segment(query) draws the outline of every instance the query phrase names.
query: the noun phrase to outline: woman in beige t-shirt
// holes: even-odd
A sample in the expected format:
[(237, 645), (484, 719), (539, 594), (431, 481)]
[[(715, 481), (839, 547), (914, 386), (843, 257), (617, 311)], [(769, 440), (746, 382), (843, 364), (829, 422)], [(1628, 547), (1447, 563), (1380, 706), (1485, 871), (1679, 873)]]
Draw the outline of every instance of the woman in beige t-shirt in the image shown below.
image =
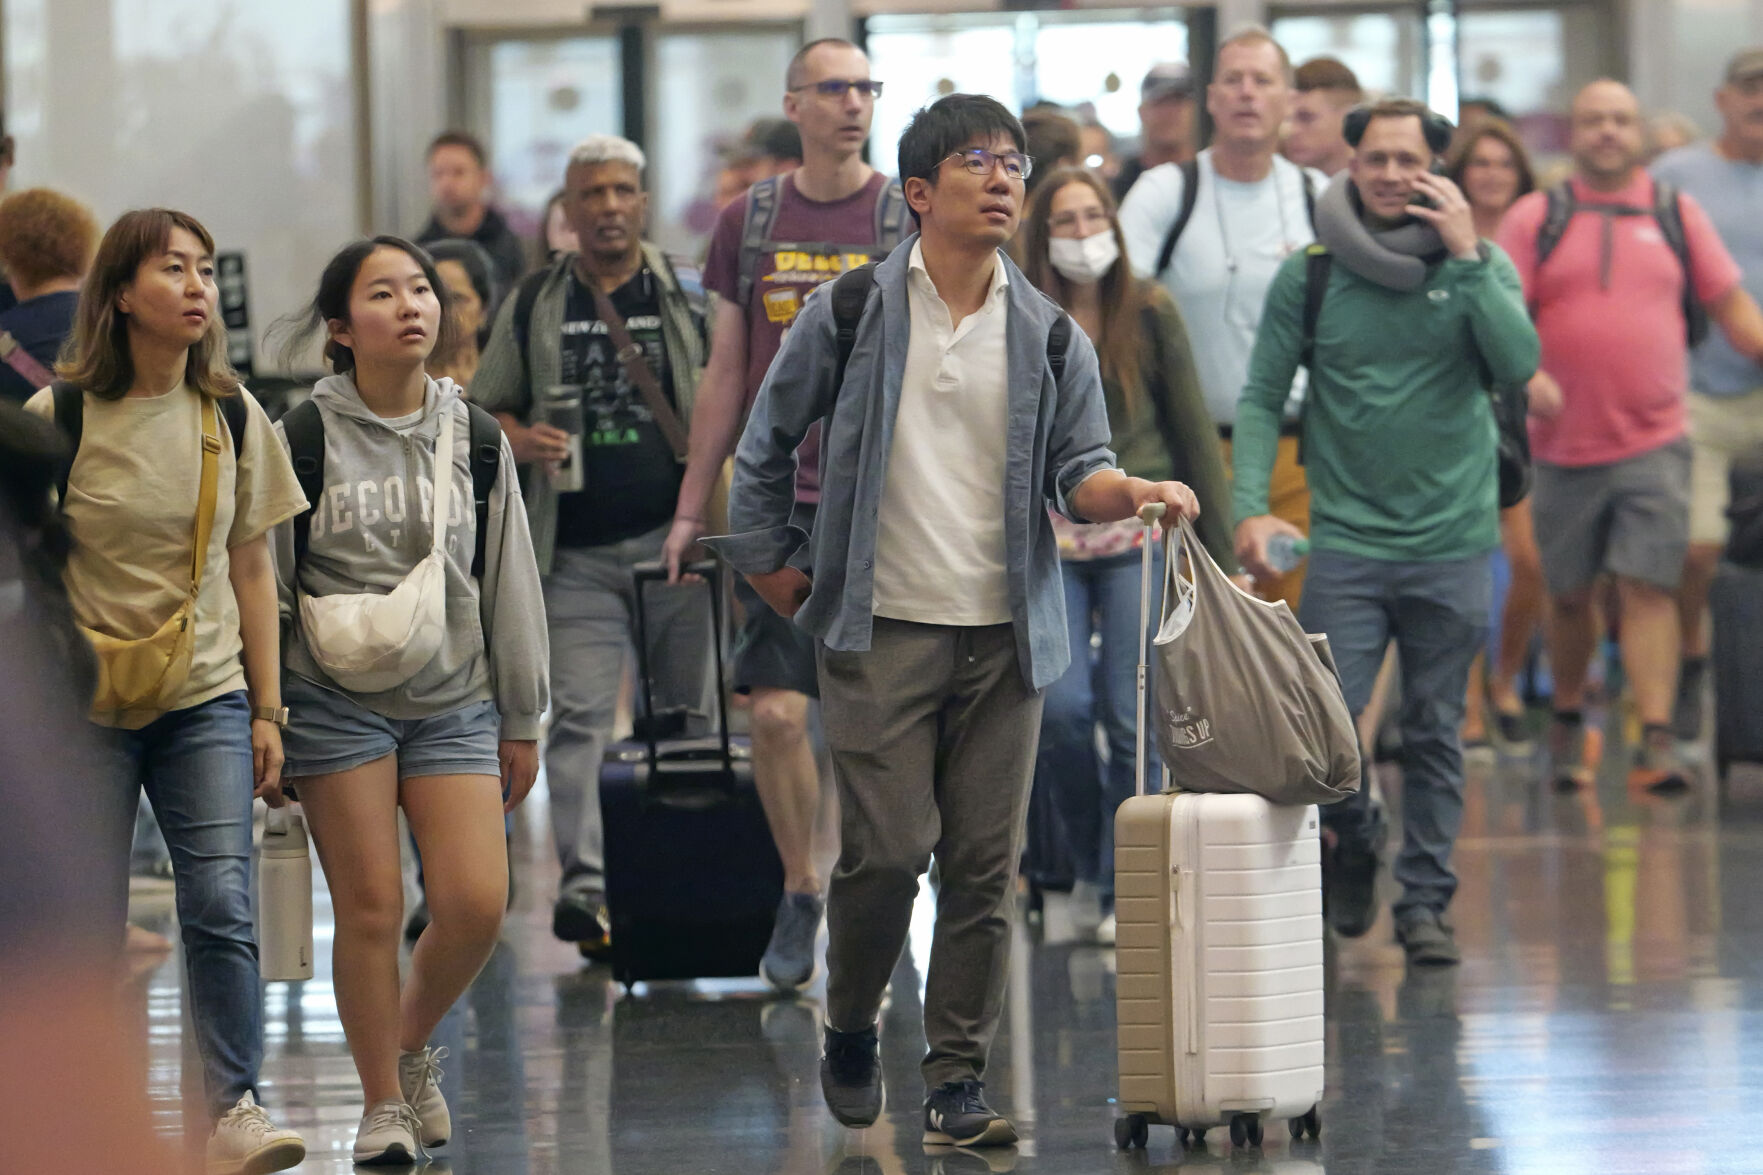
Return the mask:
[[(250, 892), (253, 796), (280, 805), (281, 703), (276, 590), (266, 533), (307, 505), (266, 416), (228, 365), (226, 331), (218, 315), (212, 237), (187, 214), (158, 209), (126, 213), (106, 232), (81, 294), (70, 351), (58, 370), (66, 384), (39, 392), (26, 406), (67, 426), (79, 422), (62, 508), (75, 543), (64, 577), (78, 624), (103, 637), (132, 641), (153, 636), (190, 598), (204, 444), (205, 400), (215, 402), (219, 439), (213, 524), (193, 605), (190, 666), (180, 685), (169, 682), (152, 708), (96, 710), (91, 717), (114, 743), (120, 765), (113, 803), (118, 828), (129, 829), (142, 789), (153, 806), (171, 853), (195, 1034), (214, 1128), (207, 1143), (210, 1172), (283, 1170), (302, 1161), (306, 1149), (298, 1133), (276, 1129), (255, 1100), (263, 1048), (260, 979)], [(127, 891), (116, 894), (116, 925), (120, 941)], [(73, 413), (54, 411), (57, 390)], [(129, 853), (126, 836), (114, 851)]]

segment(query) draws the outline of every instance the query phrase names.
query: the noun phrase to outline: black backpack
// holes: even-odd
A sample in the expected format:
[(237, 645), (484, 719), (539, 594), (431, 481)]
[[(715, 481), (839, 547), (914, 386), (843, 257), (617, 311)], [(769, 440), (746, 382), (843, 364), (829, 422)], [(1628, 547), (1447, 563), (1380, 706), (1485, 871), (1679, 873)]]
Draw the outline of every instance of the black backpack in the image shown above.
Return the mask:
[[(51, 384), (54, 423), (67, 440), (67, 461), (59, 470), (57, 488), (59, 497), (65, 500), (71, 467), (83, 434), (83, 390), (68, 381), (56, 381)], [(248, 411), (242, 397), (247, 393), (241, 387), (217, 400), (217, 408), (229, 431), (236, 464), (241, 455), (248, 423)]]
[[(1608, 217), (1653, 216), (1662, 236), (1677, 258), (1683, 274), (1682, 308), (1689, 347), (1695, 347), (1708, 336), (1710, 326), (1706, 311), (1694, 288), (1692, 263), (1682, 216), (1679, 190), (1669, 182), (1654, 179), (1654, 204), (1649, 208), (1604, 203), (1580, 204), (1569, 181), (1548, 190), (1545, 216), (1537, 232), (1535, 266), (1538, 271), (1559, 244), (1575, 214), (1585, 211)], [(1538, 306), (1533, 299), (1529, 307), (1533, 320)]]
[[(1496, 387), (1479, 352), (1477, 356), (1483, 386), (1488, 392), (1497, 428), (1497, 459), (1500, 508), (1507, 509), (1526, 499), (1532, 489), (1533, 477), (1528, 431), (1528, 390), (1524, 387)], [(1317, 328), (1332, 268), (1332, 258), (1325, 246), (1314, 244), (1306, 249), (1306, 269), (1300, 361), (1312, 374), (1300, 412), (1299, 461), (1303, 461), (1302, 415), (1316, 391), (1314, 354)]]
[[(737, 293), (735, 304), (745, 312), (749, 308), (761, 255), (768, 244), (788, 248), (790, 243), (773, 240), (783, 176), (775, 176), (755, 182), (746, 192), (737, 269)], [(915, 229), (900, 180), (888, 179), (877, 199), (873, 214), (873, 247), (879, 255), (886, 256)]]
[[(832, 311), (836, 328), (837, 356), (835, 387), (842, 387), (846, 367), (855, 343), (856, 335), (871, 290), (876, 282), (874, 274), (876, 263), (872, 262), (849, 270), (833, 280), (831, 287)], [(1049, 332), (1046, 355), (1057, 385), (1063, 378), (1065, 360), (1071, 337), (1072, 321), (1067, 314), (1062, 313)]]
[[(281, 419), (295, 474), (310, 507), (293, 518), (295, 567), (303, 561), (308, 546), (311, 517), (324, 490), (325, 438), (321, 413), (317, 403), (309, 399), (289, 410)], [(470, 574), (476, 579), (483, 575), (488, 527), (490, 497), (501, 466), (501, 426), (494, 416), (478, 405), (465, 401), (468, 412), (470, 444), (470, 465), (476, 523), (475, 544)]]
[[(1166, 234), (1160, 249), (1154, 274), (1160, 280), (1169, 268), (1179, 240), (1191, 218), (1197, 203), (1201, 171), (1197, 158), (1179, 164), (1183, 180), (1181, 204), (1177, 217)], [(1314, 232), (1316, 204), (1316, 193), (1308, 170), (1300, 169), (1307, 216)]]

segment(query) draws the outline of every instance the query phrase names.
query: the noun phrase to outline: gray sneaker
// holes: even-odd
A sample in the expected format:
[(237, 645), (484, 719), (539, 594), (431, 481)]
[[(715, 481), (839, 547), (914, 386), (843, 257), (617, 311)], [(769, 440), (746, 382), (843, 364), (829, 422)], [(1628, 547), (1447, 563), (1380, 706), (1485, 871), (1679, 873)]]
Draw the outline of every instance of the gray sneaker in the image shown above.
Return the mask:
[(406, 1103), (416, 1114), (420, 1123), (419, 1138), (425, 1148), (441, 1147), (449, 1140), (451, 1133), (450, 1111), (439, 1087), (443, 1074), (438, 1062), (448, 1057), (448, 1048), (438, 1047), (403, 1053), (399, 1059), (400, 1086)]
[(781, 992), (798, 992), (810, 984), (816, 969), (815, 946), (821, 919), (824, 912), (824, 902), (818, 895), (786, 892), (780, 902), (772, 936), (760, 964), (760, 976)]
[(362, 1118), (352, 1152), (353, 1162), (358, 1165), (413, 1166), (424, 1156), (418, 1140), (420, 1125), (416, 1112), (403, 1101), (387, 1100), (370, 1107)]
[(1404, 948), (1409, 963), (1418, 966), (1454, 966), (1461, 962), (1461, 957), (1452, 929), (1442, 921), (1439, 915), (1430, 911), (1417, 911), (1403, 915), (1398, 923), (1396, 937)]

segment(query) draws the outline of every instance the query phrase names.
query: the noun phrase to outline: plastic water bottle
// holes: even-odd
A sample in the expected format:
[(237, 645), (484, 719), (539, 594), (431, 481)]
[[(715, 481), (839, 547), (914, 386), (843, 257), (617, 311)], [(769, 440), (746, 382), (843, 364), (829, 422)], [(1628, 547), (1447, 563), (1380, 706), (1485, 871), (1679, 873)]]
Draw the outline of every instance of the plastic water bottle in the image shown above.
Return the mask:
[(302, 816), (288, 806), (268, 811), (261, 846), (259, 889), (259, 950), (261, 978), (267, 981), (307, 980), (313, 977), (313, 929), (312, 876), (307, 833)]
[(1306, 538), (1280, 533), (1271, 538), (1267, 544), (1267, 561), (1269, 566), (1278, 573), (1284, 574), (1294, 569), (1307, 557), (1310, 542)]

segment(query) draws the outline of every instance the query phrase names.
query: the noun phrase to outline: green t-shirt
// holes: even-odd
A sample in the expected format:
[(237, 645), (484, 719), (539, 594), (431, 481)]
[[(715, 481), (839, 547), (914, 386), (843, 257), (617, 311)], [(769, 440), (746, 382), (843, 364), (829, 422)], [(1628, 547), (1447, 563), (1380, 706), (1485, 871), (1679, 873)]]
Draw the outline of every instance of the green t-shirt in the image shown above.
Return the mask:
[[(1498, 543), (1496, 429), (1484, 378), (1506, 387), (1527, 382), (1539, 363), (1539, 342), (1525, 310), (1518, 274), (1504, 253), (1489, 244), (1485, 260), (1449, 259), (1433, 267), (1421, 289), (1402, 293), (1376, 285), (1334, 263), (1320, 315), (1303, 420), (1304, 452), (1311, 497), (1312, 546), (1375, 559), (1424, 562), (1462, 558), (1489, 550)], [(1285, 260), (1269, 290), (1234, 431), (1233, 511), (1238, 520), (1267, 513), (1267, 491), (1281, 417), (1301, 354), (1307, 256), (1300, 252)]]

